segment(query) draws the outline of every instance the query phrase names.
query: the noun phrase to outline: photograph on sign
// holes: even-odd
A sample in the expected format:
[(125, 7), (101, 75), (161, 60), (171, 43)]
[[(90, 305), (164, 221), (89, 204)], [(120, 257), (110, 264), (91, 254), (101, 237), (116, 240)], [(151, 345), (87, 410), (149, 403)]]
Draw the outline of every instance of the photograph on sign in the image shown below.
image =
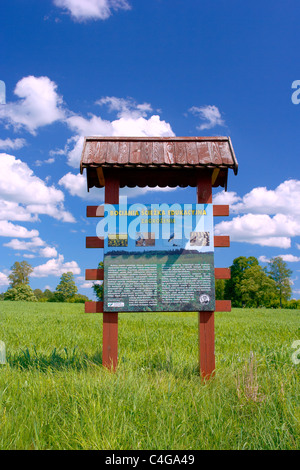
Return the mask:
[(213, 311), (215, 306), (214, 254), (213, 239), (213, 204), (151, 204), (135, 204), (126, 208), (120, 205), (105, 205), (105, 220), (107, 231), (104, 238), (104, 311), (110, 312), (119, 311), (127, 312), (134, 311)]

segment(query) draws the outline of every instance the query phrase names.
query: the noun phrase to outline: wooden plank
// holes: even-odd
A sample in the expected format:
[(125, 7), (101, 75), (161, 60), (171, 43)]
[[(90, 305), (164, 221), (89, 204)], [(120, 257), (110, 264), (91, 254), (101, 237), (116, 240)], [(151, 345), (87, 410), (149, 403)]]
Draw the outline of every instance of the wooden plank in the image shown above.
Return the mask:
[(231, 272), (230, 268), (215, 268), (215, 279), (230, 279), (231, 277)]
[(102, 167), (97, 167), (96, 170), (97, 175), (100, 187), (104, 187), (105, 185), (105, 180), (104, 176), (103, 169)]
[(183, 165), (187, 164), (187, 160), (186, 145), (184, 142), (176, 142), (175, 145), (175, 160), (177, 164)]
[(141, 145), (140, 142), (138, 142), (132, 141), (134, 142), (130, 142), (130, 151), (129, 162), (133, 164), (136, 164), (140, 162)]
[(104, 206), (102, 205), (100, 206), (87, 206), (87, 208), (86, 217), (90, 218), (91, 217), (104, 217)]
[(85, 302), (85, 313), (102, 313), (103, 311), (103, 302), (99, 301), (87, 301), (89, 302)]
[(211, 142), (208, 145), (210, 153), (211, 159), (211, 163), (215, 165), (220, 165), (222, 164), (222, 160), (219, 148), (219, 143)]
[(215, 370), (215, 356), (214, 345), (215, 341), (214, 334), (214, 312), (201, 311), (198, 315), (198, 321), (199, 343), (199, 360), (200, 374), (203, 380), (209, 379), (213, 374)]
[(120, 142), (119, 148), (118, 163), (121, 164), (126, 164), (129, 162), (129, 158), (130, 144), (129, 142)]
[(212, 192), (211, 175), (211, 171), (207, 170), (201, 170), (201, 173), (199, 173), (197, 181), (197, 203), (200, 204), (207, 204), (212, 203)]
[(88, 237), (86, 237), (86, 248), (104, 248), (104, 237), (90, 236)]
[(104, 280), (104, 269), (102, 268), (100, 269), (86, 269), (85, 272), (85, 280)]
[(147, 164), (147, 165), (152, 163), (153, 155), (153, 144), (152, 142), (144, 141), (141, 144), (141, 148), (140, 163), (143, 164)]
[(228, 236), (214, 236), (214, 247), (230, 247), (230, 237)]
[(201, 164), (206, 165), (211, 163), (211, 157), (208, 145), (208, 142), (197, 142), (196, 144), (198, 155), (198, 163)]
[(152, 163), (157, 165), (159, 164), (163, 164), (164, 162), (164, 151), (163, 144), (164, 143), (155, 141), (154, 143), (153, 141), (153, 154)]
[(187, 162), (188, 164), (193, 165), (198, 164), (199, 162), (197, 147), (195, 142), (186, 142), (186, 146)]
[(164, 142), (163, 146), (164, 150), (164, 163), (169, 164), (174, 164), (175, 162), (174, 148), (174, 144), (171, 142)]
[(216, 300), (215, 311), (218, 312), (231, 312), (231, 301), (229, 300)]
[(119, 149), (119, 142), (113, 141), (109, 141), (108, 144), (108, 146), (106, 158), (106, 162), (111, 164), (116, 163), (118, 163)]
[(221, 158), (223, 164), (228, 165), (233, 164), (233, 160), (231, 151), (230, 146), (228, 142), (219, 142), (218, 145)]
[[(115, 371), (117, 367), (118, 359), (118, 312), (109, 313), (103, 312), (103, 349), (102, 362), (103, 366), (111, 370)], [(105, 195), (105, 204), (119, 204), (119, 192), (120, 182), (118, 174), (113, 174), (106, 178)]]
[(213, 215), (216, 216), (229, 216), (229, 205), (213, 205)]

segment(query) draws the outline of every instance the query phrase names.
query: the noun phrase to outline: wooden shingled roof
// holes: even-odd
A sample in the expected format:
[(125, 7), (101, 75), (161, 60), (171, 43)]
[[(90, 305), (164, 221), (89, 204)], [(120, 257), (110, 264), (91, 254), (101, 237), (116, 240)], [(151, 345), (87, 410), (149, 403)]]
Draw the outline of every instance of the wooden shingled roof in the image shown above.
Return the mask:
[(102, 188), (105, 184), (105, 176), (117, 172), (120, 179), (120, 187), (142, 187), (147, 186), (174, 187), (196, 186), (199, 173), (204, 170), (213, 172), (212, 182), (214, 187), (221, 186), (226, 188), (227, 182), (228, 170), (232, 169), (237, 175), (238, 165), (229, 136), (228, 137), (91, 137), (85, 137), (80, 166), (81, 174), (86, 167), (87, 175), (88, 189), (94, 186)]

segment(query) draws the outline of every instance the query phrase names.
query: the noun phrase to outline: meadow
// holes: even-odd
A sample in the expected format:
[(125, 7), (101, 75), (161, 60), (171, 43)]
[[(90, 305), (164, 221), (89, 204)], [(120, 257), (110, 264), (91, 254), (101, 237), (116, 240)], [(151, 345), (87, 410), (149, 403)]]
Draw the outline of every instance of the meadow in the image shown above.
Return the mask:
[(216, 373), (214, 378), (206, 382), (200, 380), (198, 368), (197, 314), (193, 313), (123, 313), (119, 315), (119, 363), (117, 373), (112, 373), (102, 367), (102, 314), (85, 314), (83, 304), (51, 303), (0, 302), (0, 340), (5, 341), (7, 352), (7, 364), (0, 366), (0, 449), (148, 449), (185, 450), (208, 449), (300, 449), (300, 388), (299, 384), (300, 366), (292, 362), (293, 342), (300, 339), (300, 310), (235, 309), (230, 313), (215, 313), (216, 343)]

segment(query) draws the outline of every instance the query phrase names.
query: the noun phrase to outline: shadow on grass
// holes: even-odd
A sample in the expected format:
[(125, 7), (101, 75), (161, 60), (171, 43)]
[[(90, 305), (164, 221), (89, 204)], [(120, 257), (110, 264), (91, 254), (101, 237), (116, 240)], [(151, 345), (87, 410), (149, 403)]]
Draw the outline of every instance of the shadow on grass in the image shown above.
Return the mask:
[(49, 354), (37, 353), (35, 346), (31, 353), (27, 347), (25, 350), (21, 349), (19, 353), (7, 355), (7, 362), (11, 368), (16, 368), (20, 370), (30, 370), (35, 369), (44, 372), (51, 370), (61, 370), (72, 369), (77, 371), (86, 369), (94, 365), (98, 366), (102, 364), (102, 352), (98, 351), (93, 355), (89, 356), (83, 353), (79, 353), (76, 347), (69, 351), (66, 347), (60, 352), (58, 352), (55, 347)]

